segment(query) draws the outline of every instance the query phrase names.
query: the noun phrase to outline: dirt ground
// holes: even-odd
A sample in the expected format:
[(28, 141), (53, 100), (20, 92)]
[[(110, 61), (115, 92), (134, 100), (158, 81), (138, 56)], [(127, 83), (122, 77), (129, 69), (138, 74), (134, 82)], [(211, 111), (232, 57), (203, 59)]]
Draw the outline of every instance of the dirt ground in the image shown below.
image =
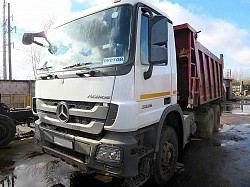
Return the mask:
[(206, 186), (217, 187), (237, 187), (250, 186), (250, 116), (243, 116), (228, 114), (223, 114), (221, 118), (221, 128), (217, 134), (216, 132), (211, 140), (194, 140), (189, 143), (184, 151), (182, 162), (184, 164), (183, 169), (177, 171), (172, 181), (170, 182), (171, 186), (193, 186), (202, 187)]
[[(217, 134), (216, 132), (211, 140), (207, 140), (193, 139), (186, 147), (183, 153), (183, 157), (178, 165), (174, 176), (167, 186), (171, 186), (214, 187), (239, 187), (250, 186), (250, 115), (239, 115), (223, 113), (221, 117), (221, 128)], [(74, 168), (62, 162), (57, 159), (43, 154), (40, 148), (35, 144), (34, 139), (32, 137), (13, 141), (9, 146), (0, 150), (0, 187), (25, 187), (29, 186), (40, 187), (79, 187), (88, 182), (88, 186), (119, 186), (119, 184), (115, 179), (110, 183), (104, 183), (97, 179), (83, 174)], [(110, 178), (102, 178), (108, 182)], [(143, 186), (149, 186), (147, 183)]]

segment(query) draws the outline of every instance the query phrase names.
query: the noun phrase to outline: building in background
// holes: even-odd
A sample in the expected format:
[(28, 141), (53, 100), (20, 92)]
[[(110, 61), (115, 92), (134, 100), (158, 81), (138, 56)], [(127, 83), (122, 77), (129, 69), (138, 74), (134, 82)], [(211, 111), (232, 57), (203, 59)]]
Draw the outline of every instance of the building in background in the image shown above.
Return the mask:
[(13, 108), (25, 108), (28, 106), (32, 106), (32, 97), (34, 97), (35, 93), (35, 81), (33, 80), (0, 80), (0, 86), (1, 102), (6, 104), (8, 107)]

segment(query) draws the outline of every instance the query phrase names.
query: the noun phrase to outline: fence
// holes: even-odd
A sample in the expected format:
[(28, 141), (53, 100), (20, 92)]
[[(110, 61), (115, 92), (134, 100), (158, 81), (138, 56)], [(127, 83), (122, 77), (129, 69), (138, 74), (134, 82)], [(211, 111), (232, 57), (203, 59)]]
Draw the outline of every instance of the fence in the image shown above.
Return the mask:
[(31, 107), (32, 105), (32, 96), (28, 94), (1, 94), (1, 102), (6, 104), (8, 107), (13, 108), (25, 108), (29, 106)]
[(32, 106), (32, 97), (34, 97), (35, 93), (35, 81), (29, 80), (10, 80), (12, 81), (6, 80), (0, 80), (0, 88), (1, 102), (6, 104), (8, 107), (13, 108), (25, 108), (28, 106)]

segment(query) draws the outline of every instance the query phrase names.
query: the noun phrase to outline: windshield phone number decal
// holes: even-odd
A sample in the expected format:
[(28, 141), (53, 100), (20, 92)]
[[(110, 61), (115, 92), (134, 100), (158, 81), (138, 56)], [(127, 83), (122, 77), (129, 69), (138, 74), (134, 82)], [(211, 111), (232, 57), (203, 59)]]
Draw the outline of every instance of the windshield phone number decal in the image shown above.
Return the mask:
[(111, 57), (109, 58), (104, 58), (103, 61), (103, 65), (107, 65), (118, 64), (123, 64), (124, 60), (124, 57)]

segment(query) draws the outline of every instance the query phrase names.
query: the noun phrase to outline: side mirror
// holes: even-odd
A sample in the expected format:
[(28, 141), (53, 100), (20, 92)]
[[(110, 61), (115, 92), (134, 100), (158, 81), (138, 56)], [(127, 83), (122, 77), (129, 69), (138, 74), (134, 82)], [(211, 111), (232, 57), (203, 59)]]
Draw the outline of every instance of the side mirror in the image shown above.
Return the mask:
[(155, 15), (149, 19), (149, 64), (149, 68), (147, 72), (144, 72), (144, 78), (145, 80), (150, 78), (152, 74), (154, 64), (159, 64), (166, 63), (168, 59), (168, 49), (166, 48), (168, 40), (168, 25), (169, 19), (161, 15)]
[(166, 47), (167, 46), (168, 38), (168, 20), (166, 17), (157, 15), (150, 20), (149, 28), (150, 30), (150, 40), (151, 40), (150, 44), (149, 48), (150, 47), (149, 51), (150, 53), (149, 58), (149, 62), (153, 64), (160, 64), (166, 62), (167, 62), (168, 56), (168, 51)]
[(22, 40), (22, 43), (25, 45), (31, 45), (32, 43), (36, 43), (34, 40), (35, 36), (36, 37), (46, 38), (45, 32), (43, 30), (42, 32), (36, 33), (24, 33)]
[(22, 43), (25, 45), (31, 45), (34, 41), (34, 34), (32, 33), (24, 33), (22, 40)]

